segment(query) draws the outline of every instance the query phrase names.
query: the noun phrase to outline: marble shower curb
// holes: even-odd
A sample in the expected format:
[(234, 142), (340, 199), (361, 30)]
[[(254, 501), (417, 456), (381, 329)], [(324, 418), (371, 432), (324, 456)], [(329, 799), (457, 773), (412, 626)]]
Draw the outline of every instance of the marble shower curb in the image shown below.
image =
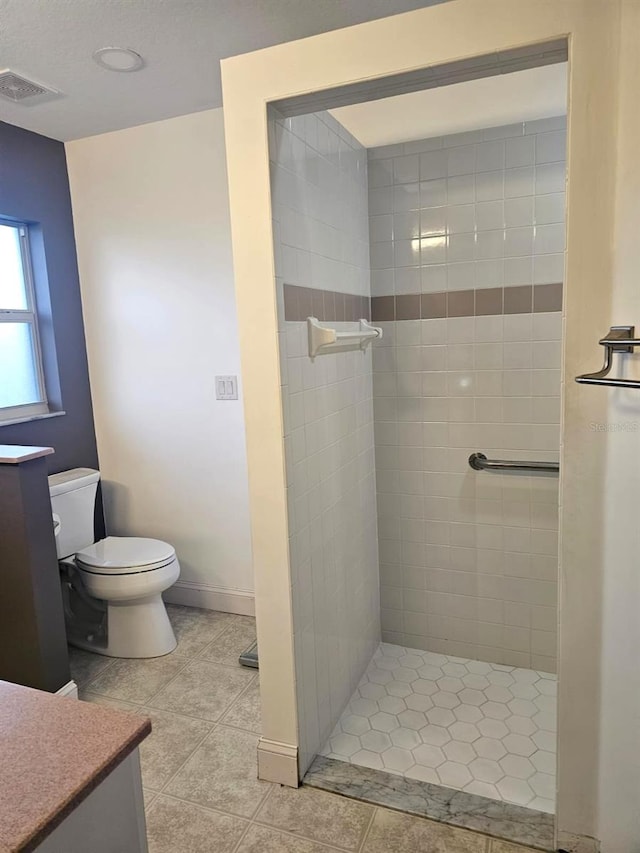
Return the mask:
[(367, 802), (479, 832), (546, 851), (554, 851), (554, 816), (523, 807), (380, 771), (317, 755), (303, 780), (303, 784)]

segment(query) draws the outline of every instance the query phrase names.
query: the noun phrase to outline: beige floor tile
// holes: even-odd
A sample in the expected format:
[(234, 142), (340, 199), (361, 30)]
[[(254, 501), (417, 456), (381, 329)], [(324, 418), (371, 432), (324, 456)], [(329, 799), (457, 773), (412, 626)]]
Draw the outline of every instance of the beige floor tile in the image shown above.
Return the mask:
[(200, 658), (230, 665), (239, 665), (238, 658), (256, 639), (255, 619), (249, 617), (233, 616), (221, 634), (217, 637), (199, 654)]
[(147, 789), (160, 790), (179, 769), (202, 740), (213, 729), (211, 723), (147, 707), (140, 709), (140, 713), (150, 717), (152, 724), (152, 734), (142, 742), (140, 748), (143, 784)]
[(80, 700), (131, 713), (138, 713), (140, 707), (139, 705), (112, 698), (80, 689), (79, 692), (79, 698)]
[(246, 687), (255, 674), (240, 667), (234, 668), (198, 660), (190, 662), (174, 680), (163, 689), (148, 703), (151, 707), (185, 714), (214, 722), (217, 721)]
[(187, 663), (187, 659), (173, 653), (167, 656), (150, 659), (114, 659), (113, 664), (87, 684), (88, 691), (139, 704), (145, 703), (175, 676)]
[(69, 662), (72, 679), (80, 686), (84, 685), (113, 663), (114, 658), (96, 654), (69, 646)]
[(237, 853), (330, 853), (339, 849), (285, 834), (272, 829), (254, 824), (250, 828), (237, 849)]
[(143, 787), (143, 792), (145, 812), (147, 812), (151, 805), (158, 795), (158, 791), (152, 791), (148, 789)]
[(282, 786), (274, 788), (258, 813), (256, 820), (269, 826), (299, 835), (311, 840), (341, 847), (348, 850), (357, 850), (373, 813), (373, 807), (353, 800), (309, 788), (294, 789)]
[(388, 810), (378, 809), (365, 843), (362, 848), (362, 853), (487, 853), (488, 837), (424, 819), (414, 817)]
[(243, 694), (236, 699), (222, 719), (223, 723), (227, 724), (253, 732), (257, 734), (261, 734), (261, 713), (259, 680), (257, 676), (255, 680), (251, 685)]
[(492, 839), (490, 849), (491, 853), (540, 853), (533, 848), (525, 847), (501, 840), (497, 839)]
[(246, 821), (236, 817), (211, 812), (189, 803), (178, 802), (160, 794), (152, 804), (147, 814), (147, 826), (149, 846), (149, 853), (225, 853), (233, 851), (246, 826)]
[(230, 614), (175, 605), (167, 605), (167, 611), (178, 642), (178, 651), (185, 656), (194, 657), (206, 647), (213, 639), (219, 635), (234, 617)]
[(257, 780), (256, 736), (247, 732), (218, 725), (165, 788), (166, 793), (198, 804), (245, 817), (251, 817), (270, 787), (270, 783), (261, 782)]

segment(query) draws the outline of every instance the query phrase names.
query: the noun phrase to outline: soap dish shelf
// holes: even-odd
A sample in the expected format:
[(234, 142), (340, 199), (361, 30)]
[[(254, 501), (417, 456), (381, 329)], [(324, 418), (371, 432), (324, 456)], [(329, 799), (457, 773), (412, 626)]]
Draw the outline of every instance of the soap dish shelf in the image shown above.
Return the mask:
[(363, 351), (376, 339), (381, 339), (383, 335), (383, 329), (373, 326), (366, 319), (359, 319), (359, 329), (340, 331), (334, 328), (322, 326), (315, 317), (307, 317), (309, 355), (312, 359), (319, 355), (350, 349), (357, 348)]

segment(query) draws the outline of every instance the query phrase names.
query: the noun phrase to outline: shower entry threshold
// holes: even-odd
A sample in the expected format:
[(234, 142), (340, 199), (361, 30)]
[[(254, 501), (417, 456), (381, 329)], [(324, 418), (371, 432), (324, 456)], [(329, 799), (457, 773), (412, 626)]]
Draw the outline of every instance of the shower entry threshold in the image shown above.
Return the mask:
[(547, 813), (413, 779), (317, 755), (303, 780), (303, 784), (347, 797), (492, 836), (545, 851), (554, 851), (554, 816)]

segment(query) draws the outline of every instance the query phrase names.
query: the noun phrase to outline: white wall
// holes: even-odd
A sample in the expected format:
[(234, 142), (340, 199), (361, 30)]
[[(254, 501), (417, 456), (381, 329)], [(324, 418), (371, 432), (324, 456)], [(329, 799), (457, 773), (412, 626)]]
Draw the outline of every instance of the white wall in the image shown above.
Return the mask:
[[(606, 448), (606, 502), (604, 508), (606, 534), (603, 548), (605, 565), (602, 590), (603, 604), (603, 624), (600, 663), (602, 671), (602, 692), (600, 713), (601, 763), (599, 778), (599, 836), (610, 841), (602, 846), (602, 853), (626, 853), (640, 849), (640, 810), (637, 803), (640, 786), (640, 665), (638, 657), (640, 646), (640, 528), (637, 496), (640, 492), (640, 390), (596, 389), (608, 399), (609, 409), (603, 432), (591, 432), (591, 440), (597, 453)], [(611, 315), (602, 321), (603, 335), (609, 323), (635, 324), (635, 337), (640, 336), (640, 304), (638, 223), (640, 219), (640, 169), (638, 165), (637, 144), (640, 133), (640, 115), (637, 108), (637, 94), (640, 83), (640, 59), (637, 38), (640, 26), (640, 6), (632, 0), (624, 0), (621, 19), (619, 121), (617, 153), (618, 170), (616, 184), (615, 232), (619, 247), (614, 268), (615, 289)], [(640, 380), (640, 351), (636, 348), (634, 355), (618, 356), (617, 374)]]
[(247, 489), (247, 472), (242, 401), (215, 401), (214, 374), (240, 374), (240, 364), (232, 264), (222, 109), (218, 109), (67, 143), (67, 151), (99, 456), (106, 497), (107, 528), (111, 534), (151, 536), (166, 539), (175, 546), (181, 563), (181, 601), (243, 610), (252, 606), (248, 595), (229, 598), (220, 591), (248, 593), (253, 589)]

